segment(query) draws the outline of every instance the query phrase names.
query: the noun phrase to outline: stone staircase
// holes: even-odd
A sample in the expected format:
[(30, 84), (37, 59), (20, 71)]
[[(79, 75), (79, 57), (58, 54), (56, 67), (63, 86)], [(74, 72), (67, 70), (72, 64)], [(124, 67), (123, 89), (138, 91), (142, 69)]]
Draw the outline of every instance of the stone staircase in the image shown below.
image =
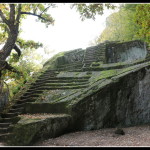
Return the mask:
[(82, 71), (82, 69), (83, 65), (81, 61), (78, 61), (73, 63), (61, 65), (58, 65), (60, 66), (56, 69), (59, 71), (69, 71), (71, 72), (74, 71), (72, 72), (77, 71)]
[(93, 61), (94, 62), (101, 62), (99, 61), (105, 62), (105, 43), (101, 43), (96, 46), (89, 47), (87, 48), (84, 56), (83, 65), (83, 69), (86, 70), (86, 68), (89, 68)]
[(32, 102), (36, 101), (39, 96), (46, 90), (55, 90), (60, 89), (58, 90), (71, 89), (79, 89), (84, 88), (88, 86), (88, 82), (89, 76), (81, 77), (57, 77), (58, 71), (47, 69), (44, 73), (39, 76), (34, 83), (30, 83), (29, 86), (29, 87), (24, 94), (22, 94), (19, 98), (15, 100), (16, 102), (9, 110), (7, 113), (1, 113), (0, 126), (0, 141), (5, 141), (9, 136), (13, 134), (12, 131), (12, 125), (16, 123), (18, 120), (18, 115), (25, 113), (24, 108), (25, 104), (28, 102)]

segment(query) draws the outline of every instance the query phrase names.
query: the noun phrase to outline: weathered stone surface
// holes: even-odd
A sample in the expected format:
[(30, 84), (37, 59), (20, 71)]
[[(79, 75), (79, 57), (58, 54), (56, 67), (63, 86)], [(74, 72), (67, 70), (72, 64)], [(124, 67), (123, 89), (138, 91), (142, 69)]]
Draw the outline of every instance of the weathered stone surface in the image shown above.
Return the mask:
[(84, 51), (86, 50), (84, 50), (80, 48), (81, 49), (77, 49), (69, 51), (59, 53), (49, 60), (44, 64), (44, 67), (49, 67), (53, 69), (59, 67), (61, 65), (63, 65), (77, 62), (81, 62), (83, 61)]
[(139, 59), (146, 58), (147, 52), (146, 45), (145, 43), (138, 40), (134, 41), (124, 42), (121, 43), (119, 42), (117, 43), (114, 42), (110, 43), (112, 42), (107, 43), (106, 50), (106, 55), (107, 63), (114, 63), (119, 62), (130, 61), (128, 62), (133, 61)]
[(64, 102), (65, 103), (60, 102), (62, 103), (36, 103), (32, 102), (34, 103), (26, 103), (25, 109), (25, 113), (31, 113), (29, 114), (40, 113), (67, 113), (68, 111), (66, 107), (66, 103)]
[(13, 128), (13, 135), (9, 137), (8, 144), (12, 146), (22, 146), (31, 145), (32, 143), (33, 142), (38, 140), (41, 139), (43, 140), (49, 138), (56, 137), (69, 131), (70, 130), (71, 122), (71, 116), (65, 114), (55, 115), (50, 114), (49, 117), (42, 119), (40, 117), (32, 118), (22, 117), (22, 118)]
[(111, 82), (107, 84), (96, 92), (92, 94), (90, 94), (70, 107), (71, 111), (70, 111), (73, 117), (76, 121), (75, 122), (74, 127), (79, 130), (87, 130), (105, 128), (109, 127), (124, 126), (131, 126), (139, 124), (149, 123), (150, 121), (150, 103), (149, 99), (150, 95), (150, 78), (149, 74), (150, 70), (150, 66), (145, 67), (147, 68), (142, 68), (139, 70), (134, 71), (127, 74), (123, 76), (118, 76), (118, 80), (114, 81), (116, 82)]
[[(132, 126), (140, 124), (150, 123), (150, 103), (149, 99), (150, 95), (150, 58), (145, 58), (146, 55), (143, 43), (138, 41), (134, 41), (132, 42), (124, 43), (108, 42), (87, 48), (86, 50), (79, 49), (67, 52), (59, 53), (46, 63), (40, 73), (34, 78), (34, 82), (29, 86), (26, 87), (22, 95), (13, 108), (17, 108), (24, 107), (22, 113), (30, 114), (31, 116), (35, 113), (64, 113), (69, 115), (69, 117), (49, 117), (45, 119), (34, 118), (22, 118), (17, 124), (13, 126), (13, 137), (8, 141), (12, 145), (28, 145), (38, 139), (42, 138), (55, 137), (55, 135), (60, 135), (68, 129), (71, 131), (76, 130), (88, 130), (112, 127), (119, 127)], [(107, 49), (113, 46), (117, 48), (111, 51), (114, 55), (110, 57), (106, 54)], [(1, 120), (11, 121), (9, 120), (13, 118), (5, 118)], [(140, 49), (140, 55), (134, 55)], [(110, 61), (110, 62), (119, 62), (115, 63), (105, 64)], [(82, 69), (82, 63), (86, 65)], [(133, 53), (132, 48), (136, 48)], [(103, 59), (105, 55), (108, 59)], [(131, 54), (131, 57), (125, 54)], [(92, 61), (99, 61), (93, 63)], [(84, 62), (83, 59), (83, 53), (84, 55)], [(136, 59), (139, 60), (132, 61)], [(130, 62), (126, 61), (130, 60)]]
[(147, 54), (147, 44), (139, 40), (134, 40), (136, 41), (122, 42), (108, 41), (104, 43), (101, 43), (95, 46), (88, 47), (84, 50), (80, 48), (80, 49), (71, 50), (71, 51), (62, 52), (56, 55), (51, 59), (47, 61), (44, 65), (44, 66), (48, 66), (54, 69), (62, 65), (65, 65), (77, 62), (81, 62), (85, 65), (87, 63), (97, 62), (101, 61), (104, 63), (112, 63), (123, 62), (128, 61), (126, 62), (131, 62), (138, 59), (142, 59), (146, 58)]

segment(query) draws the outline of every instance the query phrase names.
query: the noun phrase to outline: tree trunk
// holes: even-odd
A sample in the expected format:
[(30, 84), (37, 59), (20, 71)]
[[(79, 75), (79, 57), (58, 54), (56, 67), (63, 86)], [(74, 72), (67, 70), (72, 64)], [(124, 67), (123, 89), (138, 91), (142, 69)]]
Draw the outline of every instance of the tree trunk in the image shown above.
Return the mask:
[(19, 23), (21, 12), (21, 4), (17, 4), (19, 5), (15, 8), (15, 4), (9, 4), (10, 10), (9, 15), (9, 19), (7, 19), (5, 15), (1, 9), (0, 10), (0, 16), (2, 20), (7, 26), (6, 28), (8, 33), (8, 38), (4, 46), (0, 52), (0, 85), (1, 89), (0, 87), (1, 90), (3, 86), (2, 77), (2, 70), (5, 69), (10, 69), (10, 70), (14, 67), (9, 66), (7, 62), (6, 61), (7, 57), (11, 55), (10, 54), (13, 48), (16, 47), (15, 43), (16, 43), (19, 31), (19, 25), (20, 21)]

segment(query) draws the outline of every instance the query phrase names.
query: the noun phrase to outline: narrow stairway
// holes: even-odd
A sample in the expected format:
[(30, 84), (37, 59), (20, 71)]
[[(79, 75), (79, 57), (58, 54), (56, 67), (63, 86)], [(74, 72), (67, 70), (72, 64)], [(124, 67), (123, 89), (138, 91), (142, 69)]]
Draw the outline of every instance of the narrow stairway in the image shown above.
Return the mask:
[(85, 54), (83, 62), (84, 66), (83, 67), (84, 71), (88, 68), (89, 68), (93, 61), (94, 62), (98, 62), (100, 61), (105, 62), (105, 44), (103, 43), (98, 44), (100, 45), (89, 47), (87, 48)]
[(8, 112), (4, 114), (1, 113), (0, 128), (0, 141), (6, 141), (4, 140), (8, 138), (8, 136), (12, 134), (11, 127), (11, 125), (15, 124), (17, 121), (17, 116), (24, 113), (24, 107), (27, 102), (32, 102), (36, 101), (38, 97), (42, 94), (44, 90), (48, 90), (63, 89), (61, 90), (68, 89), (77, 89), (84, 88), (88, 86), (88, 82), (89, 76), (81, 77), (57, 77), (58, 71), (53, 71), (48, 69), (41, 75), (38, 78), (34, 83), (31, 83), (29, 89), (22, 95), (17, 99), (16, 98), (16, 103), (10, 108)]

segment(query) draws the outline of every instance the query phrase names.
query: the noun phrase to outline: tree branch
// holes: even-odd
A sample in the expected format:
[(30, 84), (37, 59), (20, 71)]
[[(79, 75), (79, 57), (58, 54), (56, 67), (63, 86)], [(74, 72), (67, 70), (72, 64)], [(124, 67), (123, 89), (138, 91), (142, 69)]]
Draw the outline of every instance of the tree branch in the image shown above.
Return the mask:
[(9, 22), (6, 18), (0, 8), (0, 17), (1, 17), (3, 22), (7, 24), (9, 27)]
[(15, 8), (14, 4), (11, 4), (9, 5), (10, 9), (10, 20), (14, 25), (15, 17)]
[(27, 12), (21, 12), (21, 14), (24, 14), (36, 16), (42, 19), (42, 20), (46, 20), (46, 19), (39, 15), (33, 13)]
[(21, 53), (21, 51), (19, 47), (15, 44), (14, 48), (16, 52), (17, 52), (19, 57), (20, 57)]
[(13, 67), (6, 62), (8, 61), (0, 61), (1, 62), (3, 62), (4, 67), (0, 70), (6, 69), (13, 72), (17, 73), (21, 73), (18, 71)]
[(39, 5), (38, 3), (34, 11), (33, 12), (35, 15), (36, 13), (36, 11)]
[(18, 27), (19, 23), (21, 12), (21, 4), (19, 4), (18, 7), (18, 13), (16, 19), (16, 23)]
[(43, 12), (41, 12), (40, 16), (50, 7), (49, 5), (47, 8), (45, 8)]

